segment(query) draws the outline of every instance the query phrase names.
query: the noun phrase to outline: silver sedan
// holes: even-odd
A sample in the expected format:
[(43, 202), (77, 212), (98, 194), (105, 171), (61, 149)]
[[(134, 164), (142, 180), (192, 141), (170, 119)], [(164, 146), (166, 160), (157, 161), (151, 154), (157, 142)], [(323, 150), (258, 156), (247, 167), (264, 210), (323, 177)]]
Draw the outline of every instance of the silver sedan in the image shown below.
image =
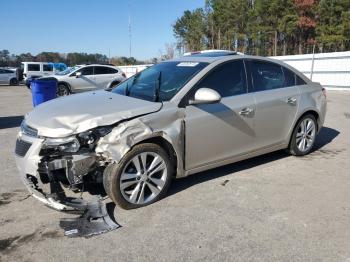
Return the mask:
[(153, 203), (165, 195), (173, 178), (181, 177), (281, 149), (285, 149), (291, 154), (298, 156), (306, 155), (312, 150), (316, 137), (324, 122), (326, 110), (326, 95), (320, 84), (311, 81), (293, 68), (281, 62), (270, 59), (222, 52), (216, 56), (203, 54), (192, 55), (154, 65), (116, 86), (111, 92), (103, 91), (90, 92), (62, 98), (42, 104), (26, 115), (16, 143), (16, 160), (23, 181), (36, 198), (48, 205), (59, 210), (72, 209), (69, 199), (56, 192), (42, 190), (48, 184), (52, 190), (64, 186), (75, 192), (84, 191), (87, 183), (97, 186), (102, 183), (107, 195), (119, 206), (126, 209), (137, 208)]

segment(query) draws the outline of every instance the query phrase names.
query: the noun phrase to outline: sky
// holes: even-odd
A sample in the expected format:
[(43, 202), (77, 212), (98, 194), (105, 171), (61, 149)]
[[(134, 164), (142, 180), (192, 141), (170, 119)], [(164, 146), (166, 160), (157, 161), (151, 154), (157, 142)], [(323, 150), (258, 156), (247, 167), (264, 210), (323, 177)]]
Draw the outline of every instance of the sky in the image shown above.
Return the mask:
[(70, 0), (0, 0), (1, 17), (0, 22), (0, 50), (6, 49), (15, 54), (30, 52), (34, 55), (43, 51), (64, 53), (73, 52), (99, 53), (112, 56), (129, 56), (129, 36), (128, 27), (130, 10), (131, 19), (132, 49), (131, 55), (138, 59), (147, 59), (159, 56), (159, 49), (164, 50), (165, 43), (172, 43), (176, 41), (173, 35), (172, 26), (185, 10), (192, 10), (199, 7), (203, 7), (206, 0)]

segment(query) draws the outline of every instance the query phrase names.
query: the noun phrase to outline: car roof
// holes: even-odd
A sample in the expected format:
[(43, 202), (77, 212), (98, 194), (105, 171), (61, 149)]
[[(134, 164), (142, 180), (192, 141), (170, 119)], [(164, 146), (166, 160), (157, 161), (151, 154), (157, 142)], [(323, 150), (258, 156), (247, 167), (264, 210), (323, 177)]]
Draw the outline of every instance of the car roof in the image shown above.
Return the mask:
[(217, 61), (226, 61), (236, 59), (243, 59), (262, 60), (267, 61), (283, 65), (287, 65), (286, 64), (279, 60), (266, 57), (256, 56), (247, 55), (235, 54), (231, 55), (213, 56), (205, 56), (205, 54), (201, 55), (202, 56), (190, 55), (181, 57), (170, 60), (168, 61), (195, 62), (213, 63)]
[(80, 67), (91, 66), (99, 66), (106, 67), (117, 68), (116, 66), (109, 64), (78, 64), (80, 65), (75, 65)]

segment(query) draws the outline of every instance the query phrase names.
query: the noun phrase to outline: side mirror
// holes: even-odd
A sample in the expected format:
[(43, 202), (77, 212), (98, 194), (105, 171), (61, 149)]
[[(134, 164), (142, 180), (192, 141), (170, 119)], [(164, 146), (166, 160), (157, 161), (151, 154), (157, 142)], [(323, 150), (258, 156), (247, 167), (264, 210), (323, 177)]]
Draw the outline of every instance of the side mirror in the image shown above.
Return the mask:
[(194, 96), (194, 100), (190, 100), (189, 103), (190, 105), (203, 104), (209, 104), (216, 103), (220, 102), (221, 98), (220, 94), (216, 91), (212, 89), (208, 88), (201, 88), (197, 90)]
[(82, 76), (82, 73), (81, 72), (77, 72), (75, 75), (77, 79), (78, 78)]

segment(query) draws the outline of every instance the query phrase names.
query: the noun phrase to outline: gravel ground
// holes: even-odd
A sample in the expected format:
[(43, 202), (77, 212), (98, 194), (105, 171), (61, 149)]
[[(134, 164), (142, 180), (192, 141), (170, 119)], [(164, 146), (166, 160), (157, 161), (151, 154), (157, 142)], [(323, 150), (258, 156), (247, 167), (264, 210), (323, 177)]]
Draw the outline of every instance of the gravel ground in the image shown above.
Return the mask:
[(32, 108), (30, 94), (25, 87), (0, 86), (0, 261), (193, 261), (350, 261), (350, 149), (350, 92), (328, 92), (328, 110), (325, 125), (318, 137), (316, 149), (312, 154), (301, 158), (289, 156), (282, 152), (277, 152), (202, 173), (174, 181), (168, 196), (164, 199), (150, 206), (132, 211), (114, 210), (116, 219), (122, 227), (112, 232), (87, 239), (83, 238), (72, 239), (65, 237), (59, 226), (59, 219), (70, 215), (60, 213), (47, 208), (29, 195), (19, 179), (15, 165), (13, 152), (16, 134), (24, 114)]

